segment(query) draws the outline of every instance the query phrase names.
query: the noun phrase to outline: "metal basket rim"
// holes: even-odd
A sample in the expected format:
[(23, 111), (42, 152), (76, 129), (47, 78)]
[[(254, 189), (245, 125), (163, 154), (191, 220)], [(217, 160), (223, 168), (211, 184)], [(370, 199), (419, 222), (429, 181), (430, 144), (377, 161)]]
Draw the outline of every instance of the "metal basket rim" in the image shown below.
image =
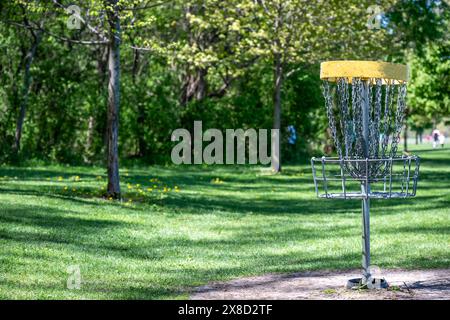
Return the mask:
[(330, 162), (330, 161), (338, 163), (348, 161), (355, 162), (363, 161), (361, 162), (369, 161), (367, 162), (382, 161), (391, 161), (412, 160), (420, 160), (420, 157), (417, 155), (410, 155), (408, 156), (404, 155), (402, 156), (391, 157), (381, 158), (365, 158), (345, 157), (341, 158), (337, 157), (328, 157), (324, 156), (320, 157), (313, 157), (312, 156), (311, 161), (320, 161), (318, 162), (326, 161)]

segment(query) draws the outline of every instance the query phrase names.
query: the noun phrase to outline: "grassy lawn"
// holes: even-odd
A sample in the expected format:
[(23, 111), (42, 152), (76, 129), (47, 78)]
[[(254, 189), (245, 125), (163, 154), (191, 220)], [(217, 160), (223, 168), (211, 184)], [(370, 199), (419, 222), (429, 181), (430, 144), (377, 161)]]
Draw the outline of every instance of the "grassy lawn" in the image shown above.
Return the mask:
[[(274, 176), (262, 175), (258, 167), (193, 166), (187, 167), (139, 167), (122, 169), (122, 187), (126, 200), (121, 203), (99, 198), (105, 183), (104, 168), (52, 166), (20, 167), (0, 166), (0, 299), (70, 299), (74, 298), (151, 299), (185, 298), (190, 288), (212, 281), (273, 272), (292, 272), (306, 270), (360, 268), (361, 221), (359, 200), (319, 200), (315, 197), (309, 165), (287, 166), (283, 174)], [(450, 268), (450, 148), (432, 150), (427, 146), (413, 147), (422, 158), (418, 195), (415, 199), (372, 201), (372, 262), (382, 268)], [(82, 278), (81, 290), (66, 289), (67, 267), (79, 264)]]

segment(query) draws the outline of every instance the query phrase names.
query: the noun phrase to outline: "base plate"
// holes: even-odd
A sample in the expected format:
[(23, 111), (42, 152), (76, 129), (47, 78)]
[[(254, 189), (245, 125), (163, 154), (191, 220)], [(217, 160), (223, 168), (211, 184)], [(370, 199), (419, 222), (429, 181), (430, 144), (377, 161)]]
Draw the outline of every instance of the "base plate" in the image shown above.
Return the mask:
[(346, 288), (349, 289), (385, 289), (389, 286), (386, 280), (377, 278), (372, 279), (372, 283), (370, 284), (363, 284), (362, 278), (353, 278), (355, 279), (350, 279), (347, 281)]

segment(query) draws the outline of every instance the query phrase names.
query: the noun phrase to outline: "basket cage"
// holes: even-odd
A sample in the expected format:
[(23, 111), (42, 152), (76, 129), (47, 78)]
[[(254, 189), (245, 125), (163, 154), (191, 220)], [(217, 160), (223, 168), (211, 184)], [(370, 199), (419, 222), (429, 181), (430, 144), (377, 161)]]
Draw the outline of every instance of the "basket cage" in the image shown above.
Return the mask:
[[(319, 198), (337, 199), (391, 198), (400, 198), (415, 197), (419, 173), (420, 158), (416, 156), (401, 156), (401, 157), (378, 159), (340, 159), (336, 157), (324, 157), (311, 159), (312, 170), (316, 194)], [(354, 167), (359, 168), (359, 175), (357, 176), (347, 170), (348, 167)], [(377, 168), (378, 175), (371, 174), (372, 170), (369, 168)], [(370, 185), (369, 192), (366, 192), (362, 185)]]

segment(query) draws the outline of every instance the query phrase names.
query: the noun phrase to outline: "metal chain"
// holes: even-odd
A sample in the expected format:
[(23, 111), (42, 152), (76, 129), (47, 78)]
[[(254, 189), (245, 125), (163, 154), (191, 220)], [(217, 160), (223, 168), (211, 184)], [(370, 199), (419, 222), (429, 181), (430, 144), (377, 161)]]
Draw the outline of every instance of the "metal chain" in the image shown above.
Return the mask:
[(372, 139), (374, 147), (373, 148), (372, 153), (375, 158), (379, 157), (380, 132), (380, 118), (382, 102), (382, 80), (380, 79), (376, 79), (376, 86), (374, 106), (373, 130), (373, 134), (372, 132), (373, 137)]
[(323, 92), (325, 100), (326, 109), (332, 136), (339, 158), (342, 158), (342, 152), (337, 134), (335, 118), (333, 112), (333, 104), (332, 95), (331, 95), (329, 82), (325, 80), (322, 84)]
[[(363, 145), (362, 134), (363, 136), (362, 127), (362, 110), (364, 94), (364, 85), (363, 81), (359, 78), (352, 78), (352, 93), (353, 129), (353, 140), (354, 142), (350, 151), (350, 158), (363, 158)], [(349, 172), (352, 176), (356, 178), (360, 177), (364, 170), (359, 162), (355, 163), (351, 162), (349, 166), (346, 167), (347, 172)]]
[[(362, 123), (362, 110), (364, 102), (364, 90), (365, 82), (359, 78), (353, 78), (350, 85), (348, 78), (338, 78), (334, 92), (329, 82), (324, 81), (322, 85), (329, 125), (339, 159), (364, 159)], [(406, 84), (398, 85), (388, 81), (384, 86), (381, 79), (370, 79), (368, 88), (369, 102), (369, 158), (373, 159), (380, 158), (386, 159), (396, 156), (401, 131), (404, 119), (406, 92)], [(347, 173), (356, 178), (365, 178), (366, 172), (365, 162), (349, 162), (341, 164)], [(377, 163), (371, 161), (369, 169), (369, 178), (383, 177), (387, 175), (389, 171), (390, 162), (384, 160)], [(350, 101), (350, 94), (349, 89), (351, 89), (351, 104)], [(397, 99), (395, 109), (393, 103)]]
[[(370, 132), (370, 158), (379, 158), (380, 131), (380, 119), (382, 99), (382, 79), (374, 79), (375, 85), (375, 97), (373, 103), (373, 111), (371, 119)], [(375, 176), (378, 174), (383, 162), (378, 162), (376, 163), (371, 163), (370, 170), (371, 176)]]
[(390, 109), (392, 98), (391, 96), (392, 92), (390, 83), (386, 83), (385, 94), (384, 113), (383, 120), (384, 124), (383, 133), (383, 138), (381, 151), (381, 155), (384, 159), (386, 156), (386, 151), (388, 144), (389, 140), (390, 120), (389, 121), (390, 115), (391, 109)]
[(396, 156), (398, 144), (400, 140), (400, 134), (403, 124), (405, 114), (406, 104), (406, 84), (402, 84), (398, 86), (397, 109), (395, 119), (393, 138), (391, 149), (391, 157)]
[(351, 132), (349, 132), (349, 119), (348, 120), (349, 115), (348, 104), (349, 100), (348, 85), (348, 78), (339, 78), (337, 83), (337, 87), (339, 99), (339, 108), (342, 113), (340, 119), (341, 132), (344, 140), (345, 156), (348, 157), (349, 155), (349, 144), (352, 137)]
[(352, 157), (361, 158), (363, 154), (362, 127), (362, 110), (363, 88), (363, 84), (360, 78), (354, 78), (352, 85), (352, 96), (353, 118), (353, 125), (355, 129), (355, 147), (352, 153)]
[(394, 126), (396, 126), (392, 123), (392, 119), (396, 120), (395, 119), (395, 112), (394, 103), (396, 94), (395, 92), (396, 86), (392, 83), (390, 89), (389, 113), (388, 121), (389, 125), (389, 129), (387, 137), (388, 138), (386, 143), (388, 147), (391, 141), (391, 145), (389, 151), (387, 155), (392, 158), (392, 142), (394, 134)]

